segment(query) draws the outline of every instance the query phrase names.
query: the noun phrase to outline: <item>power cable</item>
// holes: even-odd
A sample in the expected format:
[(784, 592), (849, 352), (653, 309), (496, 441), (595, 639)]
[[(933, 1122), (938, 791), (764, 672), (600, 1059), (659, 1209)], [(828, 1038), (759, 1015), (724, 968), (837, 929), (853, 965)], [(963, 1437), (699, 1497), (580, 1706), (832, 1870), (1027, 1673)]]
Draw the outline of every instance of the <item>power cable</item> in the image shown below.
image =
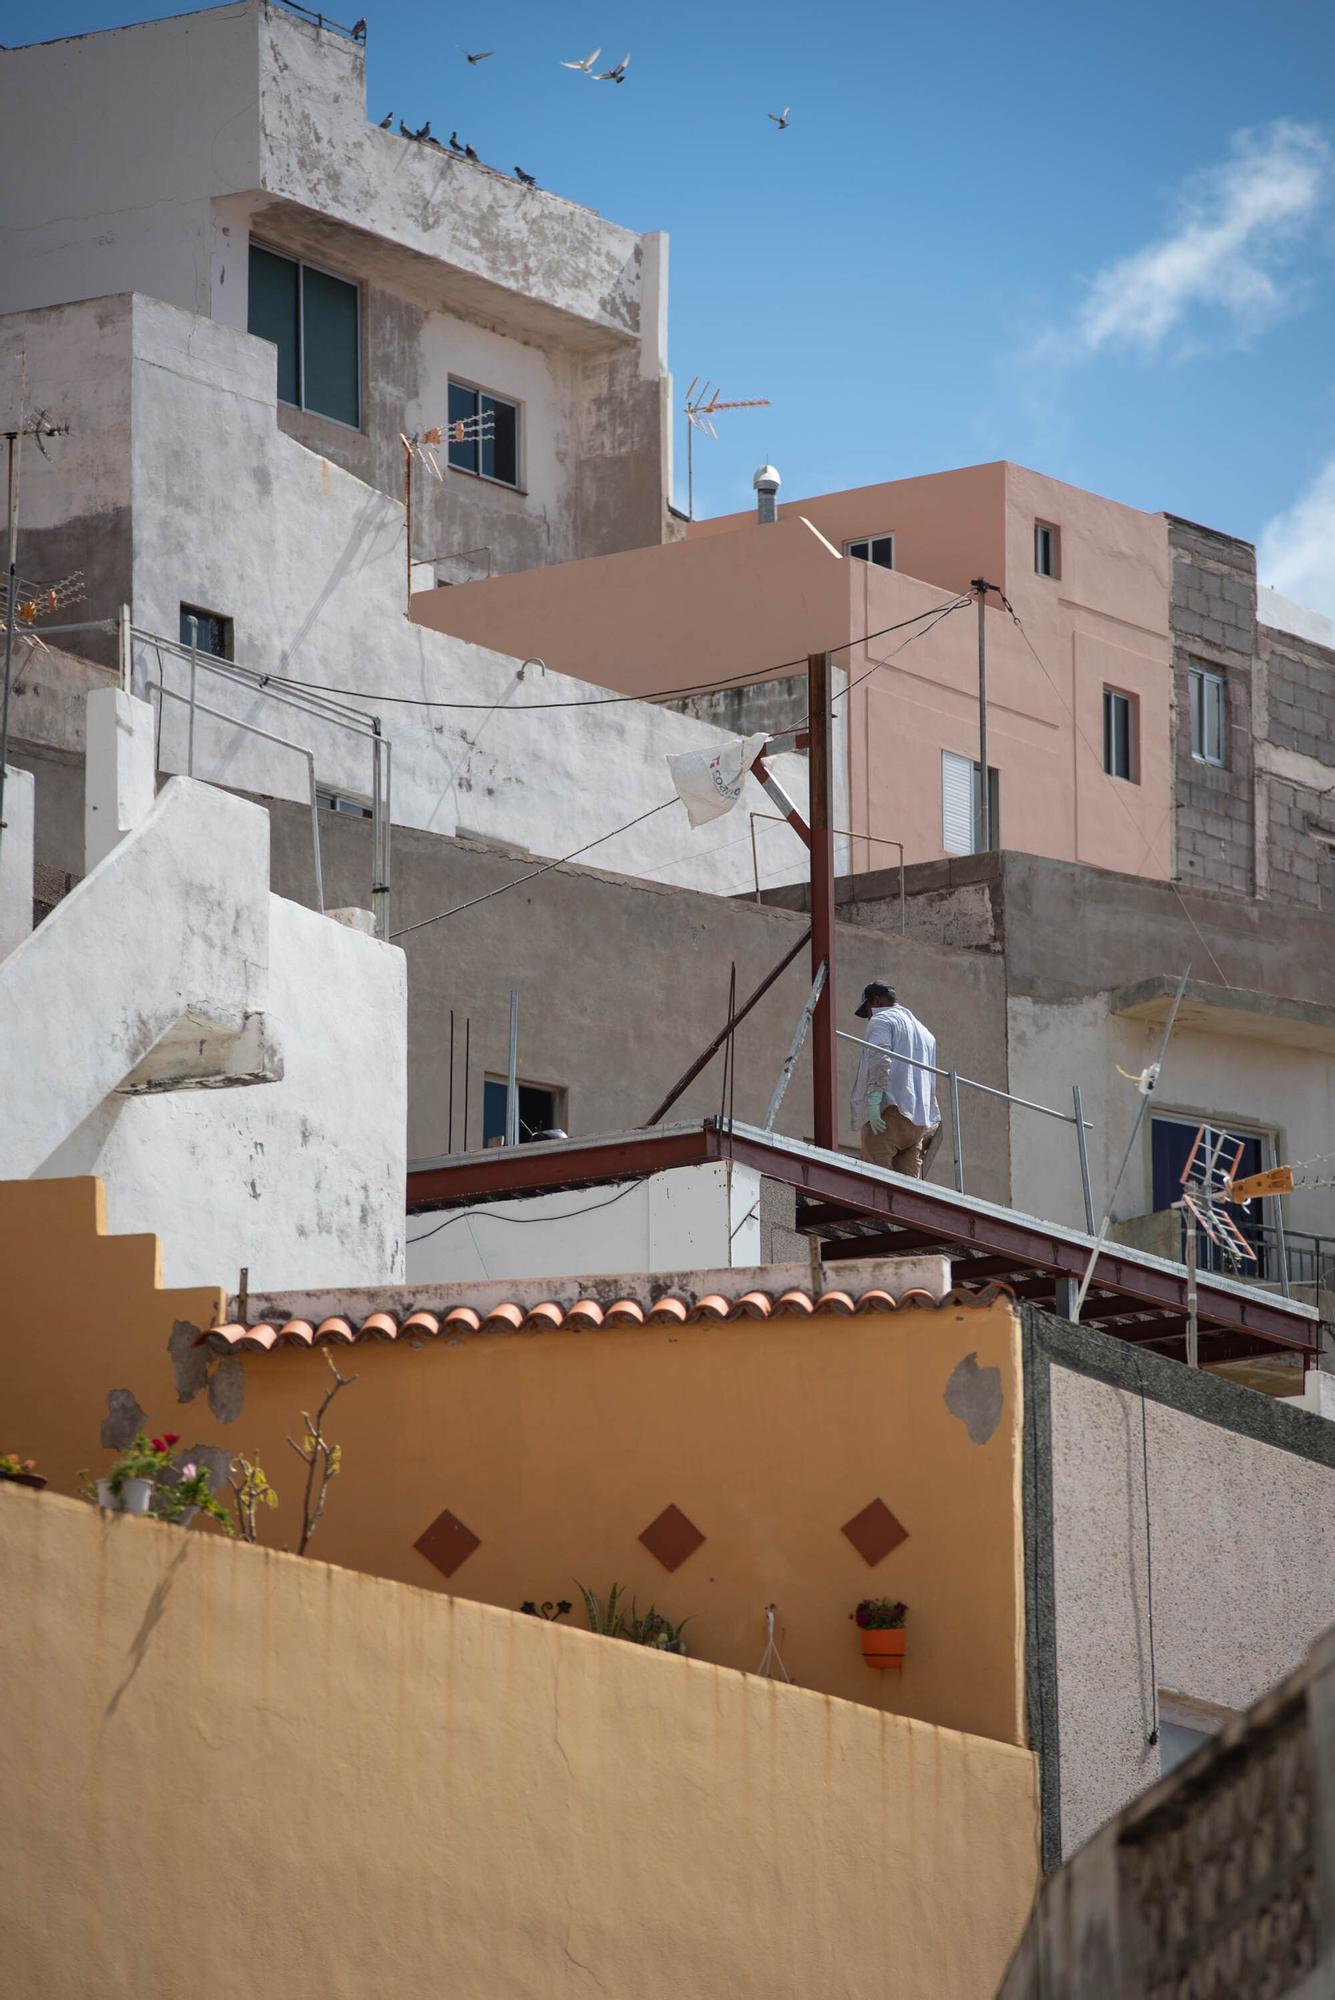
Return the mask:
[(410, 1245), (427, 1240), (454, 1222), (464, 1219), (492, 1219), (515, 1224), (528, 1224), (544, 1222), (565, 1222), (609, 1206), (643, 1183), (638, 1179), (627, 1183), (613, 1195), (605, 1200), (559, 1215), (548, 1213), (541, 1215), (512, 1215), (498, 1211), (463, 1207), (448, 1216), (433, 1228), (407, 1239)]
[(405, 926), (390, 934), (390, 942), (475, 907), (569, 862), (629, 830), (680, 801), (675, 794), (672, 798), (665, 800), (623, 825), (586, 843), (570, 853), (550, 861), (524, 875), (438, 914)]
[[(532, 712), (623, 704), (629, 702), (649, 703), (757, 683), (771, 676), (806, 665), (808, 654), (785, 662), (759, 666), (745, 673), (708, 682), (632, 694), (618, 694), (579, 700), (562, 700), (505, 708), (506, 713)], [(498, 703), (455, 701), (347, 689), (301, 679), (268, 674), (260, 676), (260, 685), (294, 687), (340, 695), (345, 698), (378, 703), (464, 711), (493, 710)], [(851, 649), (936, 616), (939, 607), (933, 607), (904, 620), (824, 650), (832, 653)]]

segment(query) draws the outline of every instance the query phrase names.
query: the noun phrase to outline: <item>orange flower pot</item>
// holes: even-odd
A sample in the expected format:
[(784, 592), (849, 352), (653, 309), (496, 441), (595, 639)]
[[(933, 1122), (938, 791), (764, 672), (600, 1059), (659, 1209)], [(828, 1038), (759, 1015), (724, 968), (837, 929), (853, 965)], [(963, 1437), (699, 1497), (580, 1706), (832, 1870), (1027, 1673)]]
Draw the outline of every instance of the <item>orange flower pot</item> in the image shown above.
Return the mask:
[(860, 1635), (864, 1660), (868, 1665), (877, 1668), (902, 1668), (906, 1647), (906, 1630), (901, 1627), (896, 1629), (862, 1629)]

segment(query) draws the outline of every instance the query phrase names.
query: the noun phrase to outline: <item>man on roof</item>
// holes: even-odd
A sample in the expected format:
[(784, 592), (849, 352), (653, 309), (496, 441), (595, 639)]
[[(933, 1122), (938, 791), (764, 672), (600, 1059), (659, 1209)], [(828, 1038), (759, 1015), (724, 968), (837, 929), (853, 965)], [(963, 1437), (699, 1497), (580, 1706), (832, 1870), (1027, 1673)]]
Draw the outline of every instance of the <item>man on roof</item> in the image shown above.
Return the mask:
[(924, 1147), (938, 1123), (935, 1089), (936, 1044), (934, 1036), (883, 981), (866, 985), (855, 1015), (867, 1024), (860, 1059), (851, 1100), (852, 1125), (859, 1133), (861, 1157), (878, 1165), (921, 1179)]

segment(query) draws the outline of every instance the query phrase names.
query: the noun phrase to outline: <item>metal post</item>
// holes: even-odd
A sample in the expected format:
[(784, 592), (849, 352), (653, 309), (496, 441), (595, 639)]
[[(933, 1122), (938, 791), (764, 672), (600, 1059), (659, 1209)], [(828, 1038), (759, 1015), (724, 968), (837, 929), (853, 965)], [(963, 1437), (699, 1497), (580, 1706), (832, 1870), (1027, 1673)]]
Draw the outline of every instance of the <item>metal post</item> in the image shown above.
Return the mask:
[(1178, 1204), (1185, 1231), (1184, 1256), (1186, 1272), (1187, 1310), (1188, 1318), (1186, 1344), (1188, 1366), (1194, 1368), (1199, 1366), (1198, 1341), (1197, 1240), (1195, 1217)]
[(507, 1146), (516, 1146), (519, 1141), (519, 1122), (517, 1074), (518, 994), (513, 988), (510, 993), (509, 1014), (509, 1032), (506, 1098), (505, 1142)]
[(465, 1017), (464, 1028), (464, 1070), (463, 1091), (462, 1152), (467, 1155), (468, 1147), (470, 1070), (471, 1066), (471, 1016)]
[[(312, 753), (307, 753), (315, 883), (316, 909), (323, 914), (325, 909), (319, 818), (318, 793), (314, 757)], [(192, 730), (194, 710), (192, 706), (191, 715)]]
[[(1275, 1223), (1280, 1285), (1282, 1296), (1290, 1297), (1290, 1282), (1285, 1227), (1282, 1210), (1282, 1197), (1277, 1194), (1272, 1198)], [(1269, 1165), (1272, 1169), (1278, 1166), (1277, 1152), (1273, 1138), (1268, 1143)]]
[(413, 567), (412, 502), (412, 473), (413, 453), (412, 446), (404, 438), (404, 494), (406, 573), (405, 616), (411, 618), (412, 572)]
[(447, 1153), (453, 1155), (454, 1103), (455, 1050), (455, 1011), (452, 1007), (449, 1011), (449, 1069)]
[(119, 609), (118, 628), (118, 653), (123, 691), (129, 695), (131, 691), (132, 666), (131, 615), (129, 604), (122, 604)]
[(8, 591), (5, 634), (2, 704), (0, 708), (0, 842), (3, 842), (5, 779), (7, 756), (13, 649), (15, 630), (17, 587), (16, 561), (19, 452), (21, 432), (7, 433), (8, 457), (7, 480), (7, 571)]
[(977, 819), (977, 835), (978, 851), (985, 853), (991, 849), (990, 804), (988, 773), (988, 704), (985, 617), (987, 591), (991, 587), (982, 577), (971, 582), (971, 587), (977, 594), (978, 624), (979, 773), (979, 785)]
[(814, 1010), (812, 1031), (813, 1117), (815, 1144), (833, 1150), (838, 1144), (837, 1087), (837, 1047), (835, 1035), (834, 854), (831, 805), (832, 801), (830, 675), (828, 654), (816, 653), (808, 656), (811, 967), (813, 984), (823, 965), (826, 976)]
[[(187, 775), (193, 777), (196, 689), (198, 654), (197, 648), (198, 622), (194, 615), (188, 615), (187, 622), (190, 634), (190, 675), (187, 754)], [(311, 799), (314, 805), (314, 794)]]
[(956, 1191), (961, 1193), (965, 1192), (960, 1121), (958, 1074), (952, 1070), (948, 1074), (948, 1083), (951, 1108), (954, 1162), (954, 1180)]
[(1090, 1174), (1081, 1088), (1077, 1083), (1073, 1088), (1074, 1114), (1078, 1143), (1081, 1178), (1087, 1229), (1092, 1235), (1095, 1228), (1095, 1219)]

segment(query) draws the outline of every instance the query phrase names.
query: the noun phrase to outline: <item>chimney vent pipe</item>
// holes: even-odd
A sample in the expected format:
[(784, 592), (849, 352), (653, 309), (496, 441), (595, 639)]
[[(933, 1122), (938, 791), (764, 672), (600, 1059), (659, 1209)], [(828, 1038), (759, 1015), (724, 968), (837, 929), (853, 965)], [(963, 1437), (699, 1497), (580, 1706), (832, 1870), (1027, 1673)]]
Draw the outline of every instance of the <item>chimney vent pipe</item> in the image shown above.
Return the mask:
[(757, 495), (757, 519), (762, 524), (774, 524), (777, 519), (777, 497), (781, 482), (780, 474), (772, 465), (766, 464), (757, 470), (753, 478), (753, 487)]

